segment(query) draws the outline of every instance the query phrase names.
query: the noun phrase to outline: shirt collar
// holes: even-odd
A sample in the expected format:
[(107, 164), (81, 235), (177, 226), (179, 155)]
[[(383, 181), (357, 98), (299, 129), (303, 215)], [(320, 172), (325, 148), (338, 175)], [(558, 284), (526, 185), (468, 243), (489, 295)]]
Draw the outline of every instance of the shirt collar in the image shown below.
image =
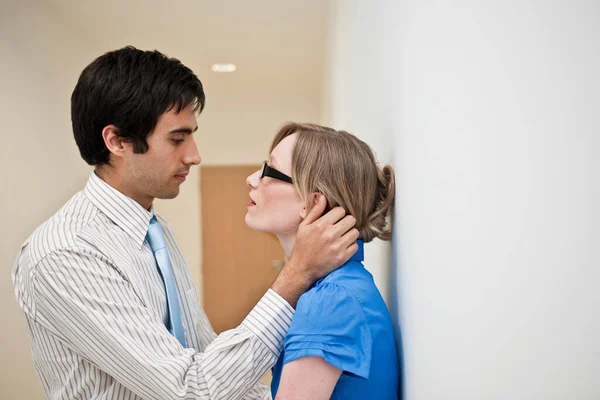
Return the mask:
[(84, 190), (85, 194), (94, 205), (133, 239), (141, 250), (148, 230), (150, 220), (155, 214), (153, 204), (149, 210), (146, 210), (138, 203), (117, 190), (104, 181), (93, 172), (92, 172)]
[(364, 261), (364, 241), (359, 239), (356, 242), (358, 246), (358, 250), (356, 252), (348, 261), (360, 261), (360, 262)]

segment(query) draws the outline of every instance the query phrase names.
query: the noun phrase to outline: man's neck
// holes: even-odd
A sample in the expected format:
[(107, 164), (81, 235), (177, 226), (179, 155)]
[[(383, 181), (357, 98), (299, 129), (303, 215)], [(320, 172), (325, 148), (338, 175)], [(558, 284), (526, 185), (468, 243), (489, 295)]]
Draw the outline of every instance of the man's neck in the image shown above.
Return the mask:
[(137, 194), (125, 181), (117, 169), (105, 165), (96, 167), (94, 171), (99, 178), (118, 191), (135, 201), (146, 210), (150, 210), (153, 202), (154, 198)]

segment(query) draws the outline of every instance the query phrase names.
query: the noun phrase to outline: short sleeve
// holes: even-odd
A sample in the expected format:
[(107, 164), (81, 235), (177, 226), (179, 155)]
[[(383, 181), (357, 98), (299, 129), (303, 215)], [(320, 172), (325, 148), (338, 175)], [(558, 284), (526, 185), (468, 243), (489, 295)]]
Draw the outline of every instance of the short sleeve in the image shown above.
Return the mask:
[(345, 287), (332, 283), (323, 283), (310, 290), (300, 297), (293, 320), (284, 343), (284, 356), (283, 365), (300, 358), (312, 356), (321, 357), (329, 364), (345, 372), (365, 379), (369, 377), (372, 349), (372, 339), (365, 312), (353, 294)]

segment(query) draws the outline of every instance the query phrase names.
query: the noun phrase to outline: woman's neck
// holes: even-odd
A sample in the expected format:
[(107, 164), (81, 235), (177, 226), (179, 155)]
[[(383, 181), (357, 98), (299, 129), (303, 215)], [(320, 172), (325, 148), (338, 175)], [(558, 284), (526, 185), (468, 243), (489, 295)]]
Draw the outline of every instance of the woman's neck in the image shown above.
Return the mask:
[(277, 235), (277, 236), (284, 251), (284, 252), (286, 259), (289, 259), (291, 255), (295, 242), (296, 236), (296, 232), (292, 232), (294, 233), (278, 234)]

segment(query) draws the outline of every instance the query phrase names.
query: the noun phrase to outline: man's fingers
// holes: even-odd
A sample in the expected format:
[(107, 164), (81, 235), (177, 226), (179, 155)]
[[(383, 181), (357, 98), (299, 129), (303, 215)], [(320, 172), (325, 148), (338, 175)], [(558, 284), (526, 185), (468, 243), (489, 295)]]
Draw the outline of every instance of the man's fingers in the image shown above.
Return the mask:
[(325, 198), (322, 194), (317, 194), (317, 198), (315, 203), (308, 214), (305, 218), (303, 222), (305, 224), (310, 224), (317, 220), (323, 213), (325, 209), (327, 202)]
[(349, 215), (347, 215), (337, 222), (334, 226), (336, 229), (335, 231), (338, 236), (342, 236), (343, 235), (355, 226), (356, 222), (356, 220), (353, 216)]
[(347, 247), (344, 253), (344, 257), (346, 261), (350, 259), (358, 250), (358, 245), (355, 240), (354, 244), (353, 242), (349, 247)]
[(356, 241), (359, 237), (359, 231), (355, 228), (351, 229), (341, 236), (341, 242), (343, 247), (352, 247), (352, 246)]
[[(324, 225), (333, 225), (335, 224), (346, 215), (346, 211), (342, 207), (338, 206), (331, 210), (326, 214), (322, 216), (320, 220), (322, 221)], [(341, 231), (340, 234), (342, 233)]]

